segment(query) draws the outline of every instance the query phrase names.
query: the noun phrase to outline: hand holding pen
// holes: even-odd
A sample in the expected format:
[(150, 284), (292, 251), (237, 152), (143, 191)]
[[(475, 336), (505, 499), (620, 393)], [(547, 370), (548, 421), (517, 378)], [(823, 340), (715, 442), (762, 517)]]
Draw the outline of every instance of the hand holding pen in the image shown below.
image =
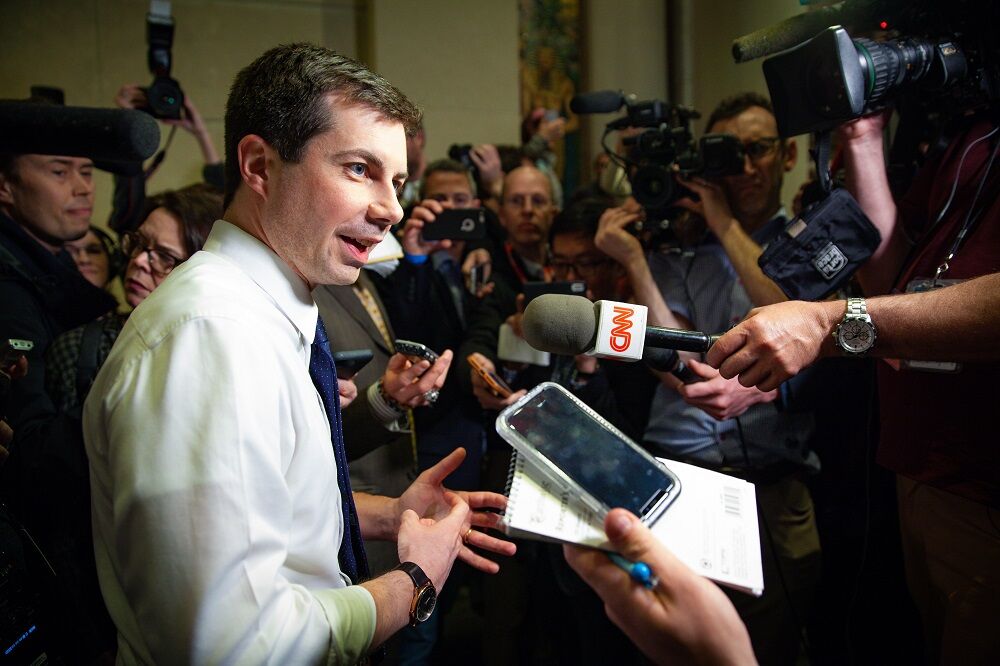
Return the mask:
[(615, 509), (607, 514), (604, 527), (611, 544), (617, 554), (611, 557), (603, 551), (569, 546), (564, 547), (565, 556), (572, 568), (594, 589), (604, 602), (610, 619), (655, 663), (756, 664), (746, 629), (729, 600), (715, 584), (695, 573), (680, 561), (631, 513), (623, 509)]

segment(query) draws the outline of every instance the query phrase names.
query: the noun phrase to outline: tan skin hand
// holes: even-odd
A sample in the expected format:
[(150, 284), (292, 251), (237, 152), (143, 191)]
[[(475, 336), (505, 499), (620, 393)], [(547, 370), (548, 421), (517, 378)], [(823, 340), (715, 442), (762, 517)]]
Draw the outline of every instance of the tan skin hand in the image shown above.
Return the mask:
[(400, 404), (409, 407), (420, 407), (429, 404), (424, 395), (433, 389), (440, 390), (444, 383), (453, 355), (452, 350), (445, 350), (433, 365), (424, 359), (414, 363), (412, 359), (402, 354), (395, 354), (390, 358), (383, 376), (383, 387), (386, 393)]
[(731, 602), (714, 583), (696, 574), (679, 560), (633, 515), (623, 509), (612, 509), (605, 518), (605, 530), (614, 549), (627, 559), (647, 563), (659, 580), (655, 588), (649, 590), (631, 580), (628, 574), (612, 562), (603, 551), (564, 545), (564, 553), (568, 563), (595, 591), (604, 602), (607, 615), (655, 664), (708, 664), (747, 665), (756, 663), (748, 633)]
[[(525, 390), (516, 391), (506, 398), (501, 398), (494, 393), (484, 379), (475, 370), (471, 369), (471, 381), (474, 395), (485, 410), (499, 411), (514, 403), (526, 394)], [(490, 360), (480, 353), (473, 354), (482, 365), (491, 371), (495, 372), (495, 366)]]
[(752, 387), (748, 388), (743, 386), (735, 379), (727, 379), (721, 376), (719, 372), (707, 364), (691, 359), (687, 363), (687, 367), (700, 377), (701, 381), (688, 384), (682, 384), (677, 387), (678, 392), (687, 403), (704, 411), (715, 419), (722, 420), (738, 417), (755, 404), (773, 401), (779, 396), (776, 390), (764, 392)]

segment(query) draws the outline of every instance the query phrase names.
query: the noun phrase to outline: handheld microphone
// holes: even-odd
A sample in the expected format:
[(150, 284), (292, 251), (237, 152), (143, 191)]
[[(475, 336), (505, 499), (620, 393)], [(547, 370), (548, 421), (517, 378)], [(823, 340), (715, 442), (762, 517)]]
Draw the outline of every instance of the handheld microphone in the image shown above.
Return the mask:
[(612, 113), (618, 111), (625, 102), (624, 95), (619, 91), (609, 90), (586, 93), (581, 93), (574, 96), (570, 103), (570, 110), (578, 114)]
[(132, 109), (111, 109), (63, 106), (22, 102), (2, 102), (0, 106), (0, 152), (19, 154), (39, 154), (87, 157), (96, 161), (123, 162), (141, 161), (151, 156), (159, 146), (160, 134), (156, 121), (147, 114)]
[(536, 349), (566, 355), (588, 353), (604, 358), (634, 361), (643, 358), (644, 347), (648, 347), (705, 353), (719, 337), (696, 331), (646, 326), (647, 310), (646, 306), (610, 301), (598, 301), (594, 303), (580, 296), (555, 294), (545, 294), (531, 301), (525, 310), (522, 325), (525, 340)]

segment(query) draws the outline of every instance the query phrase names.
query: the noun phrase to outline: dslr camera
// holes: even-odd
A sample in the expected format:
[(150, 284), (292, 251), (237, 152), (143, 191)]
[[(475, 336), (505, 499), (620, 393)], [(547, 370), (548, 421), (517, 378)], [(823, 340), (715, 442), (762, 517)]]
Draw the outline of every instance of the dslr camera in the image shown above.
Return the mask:
[(170, 2), (161, 2), (151, 4), (151, 11), (147, 15), (146, 27), (148, 48), (147, 55), (148, 67), (154, 78), (149, 87), (144, 89), (147, 99), (147, 106), (139, 108), (156, 118), (180, 120), (184, 104), (184, 94), (178, 82), (171, 77), (174, 22), (170, 12)]

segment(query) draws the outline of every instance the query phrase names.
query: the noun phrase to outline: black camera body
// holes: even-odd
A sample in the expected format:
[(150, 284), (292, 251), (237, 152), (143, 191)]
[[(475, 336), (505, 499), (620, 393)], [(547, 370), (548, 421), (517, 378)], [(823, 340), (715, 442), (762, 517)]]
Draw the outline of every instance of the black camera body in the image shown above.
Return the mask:
[(714, 178), (742, 173), (744, 168), (743, 146), (735, 136), (720, 134), (707, 134), (696, 142), (690, 129), (691, 121), (700, 117), (698, 111), (659, 100), (630, 102), (620, 93), (603, 91), (577, 96), (570, 106), (578, 113), (612, 112), (626, 106), (626, 115), (607, 124), (603, 138), (613, 131), (628, 128), (648, 128), (638, 134), (624, 139), (625, 155), (618, 156), (601, 140), (605, 150), (611, 158), (625, 168), (634, 198), (646, 211), (647, 225), (651, 223), (662, 231), (669, 225), (663, 222), (673, 216), (677, 199), (694, 194), (677, 183), (676, 176)]
[(826, 130), (881, 108), (892, 98), (899, 98), (900, 113), (919, 114), (932, 119), (928, 123), (942, 128), (949, 120), (1000, 101), (1000, 44), (994, 36), (1000, 16), (1000, 3), (984, 0), (847, 0), (838, 8), (830, 9), (822, 30), (816, 26), (808, 12), (736, 41), (767, 43), (767, 33), (774, 37), (787, 33), (801, 35), (799, 42), (762, 63), (781, 137)]
[(168, 14), (157, 14), (149, 13), (147, 17), (147, 65), (154, 78), (149, 87), (144, 89), (147, 99), (147, 105), (138, 109), (148, 113), (155, 118), (181, 120), (184, 104), (184, 94), (178, 82), (171, 77), (172, 59), (171, 51), (173, 42), (174, 24), (172, 17)]

